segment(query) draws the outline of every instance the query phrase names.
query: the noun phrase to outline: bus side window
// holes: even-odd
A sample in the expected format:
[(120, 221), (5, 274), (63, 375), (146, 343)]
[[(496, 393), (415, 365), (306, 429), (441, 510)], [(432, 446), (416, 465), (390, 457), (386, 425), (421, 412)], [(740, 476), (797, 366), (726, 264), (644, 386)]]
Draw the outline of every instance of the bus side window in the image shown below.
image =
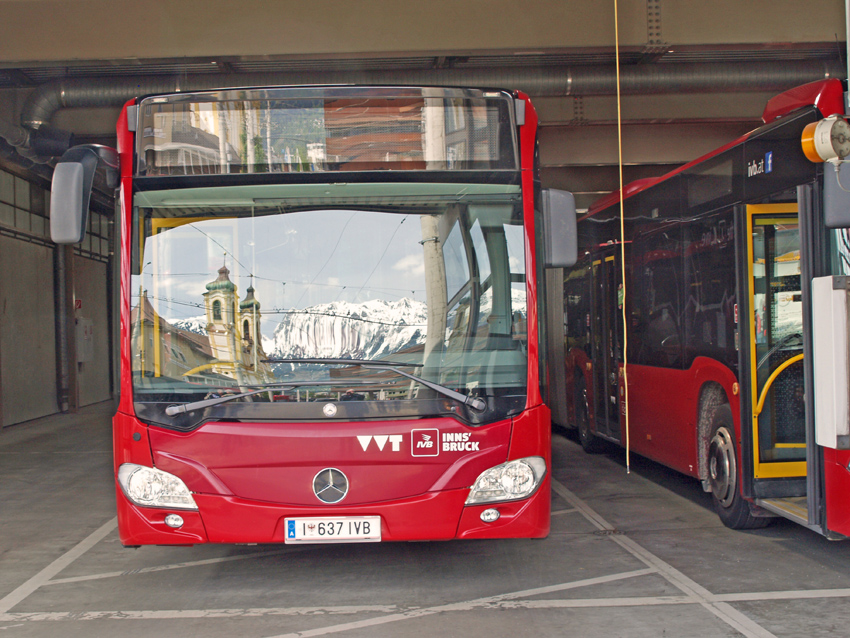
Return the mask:
[(684, 314), (685, 332), (685, 363), (687, 367), (695, 356), (710, 356), (733, 367), (737, 362), (737, 353), (734, 346), (735, 267), (734, 238), (732, 223), (732, 209), (689, 223), (685, 232), (685, 310)]
[(639, 341), (637, 363), (662, 367), (680, 367), (682, 361), (681, 314), (682, 258), (680, 236), (681, 230), (678, 224), (672, 224), (636, 242), (634, 249), (637, 257), (634, 276), (639, 282), (637, 304), (641, 307), (637, 314), (641, 319), (634, 328)]

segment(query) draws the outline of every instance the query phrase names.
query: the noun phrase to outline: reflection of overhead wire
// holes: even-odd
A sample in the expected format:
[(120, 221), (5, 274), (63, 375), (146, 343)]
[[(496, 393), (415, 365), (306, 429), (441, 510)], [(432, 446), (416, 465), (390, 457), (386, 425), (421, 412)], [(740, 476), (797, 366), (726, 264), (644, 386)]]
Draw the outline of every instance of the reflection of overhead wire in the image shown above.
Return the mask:
[(212, 242), (221, 248), (225, 252), (225, 256), (229, 254), (232, 260), (240, 266), (247, 272), (252, 272), (236, 258), (232, 251), (229, 250), (214, 238), (210, 235), (202, 230), (195, 224), (193, 224), (192, 228), (209, 239)]
[[(285, 281), (254, 275), (254, 279), (260, 281), (265, 281), (275, 283), (279, 283), (283, 285), (298, 286), (309, 286), (329, 288), (345, 288), (349, 284), (340, 284), (318, 283), (298, 281)], [(419, 289), (411, 289), (407, 287), (395, 287), (383, 286), (381, 287), (371, 287), (367, 289), (371, 291), (396, 293), (409, 291), (413, 293), (424, 292), (425, 288)]]
[(341, 230), (335, 245), (322, 267), (318, 270), (313, 278), (302, 293), (298, 300), (294, 305), (297, 307), (300, 303), (303, 297), (309, 289), (309, 286), (313, 284), (315, 280), (328, 264), (334, 255), (350, 222), (357, 214), (356, 210), (348, 219)]
[(147, 276), (164, 278), (167, 277), (206, 277), (211, 274), (208, 272), (203, 272), (193, 273), (189, 272), (183, 273), (161, 272), (154, 272), (148, 271), (144, 274)]
[[(358, 316), (328, 312), (289, 309), (291, 310), (281, 310), (271, 313), (263, 313), (267, 314), (292, 315), (321, 316), (344, 319), (366, 323), (399, 327), (414, 327), (427, 326), (427, 323), (420, 324), (391, 322), (365, 318)], [(183, 302), (161, 297), (147, 296), (147, 300), (153, 300), (162, 302), (167, 304), (203, 308), (202, 304)], [(172, 321), (179, 321), (179, 319), (175, 319)]]
[(385, 248), (369, 275), (355, 294), (352, 299), (356, 300), (361, 292), (374, 274), (387, 252), (396, 234), (408, 217), (406, 214), (401, 220), (389, 239)]
[[(251, 280), (278, 283), (282, 285), (330, 288), (346, 288), (348, 284), (312, 283), (301, 281), (286, 281), (250, 274), (237, 276), (233, 279), (241, 279), (245, 278)], [(409, 292), (413, 294), (424, 293), (426, 289), (412, 289), (405, 287), (395, 287), (383, 286), (381, 287), (370, 287), (366, 290), (382, 293), (392, 294), (401, 297), (400, 293), (405, 293)], [(200, 277), (209, 276), (209, 273), (144, 273), (155, 278), (177, 277)]]
[[(202, 309), (205, 308), (204, 304), (195, 302), (181, 301), (164, 297), (156, 297), (151, 295), (147, 295), (147, 300), (153, 300), (164, 303), (169, 305), (190, 307)], [(134, 300), (138, 297), (134, 295)]]
[(334, 318), (346, 319), (363, 323), (400, 327), (420, 327), (427, 326), (427, 323), (416, 324), (412, 323), (404, 323), (383, 321), (365, 318), (357, 316), (339, 314), (328, 312), (316, 312), (292, 310), (286, 311), (280, 314), (293, 315), (324, 316)]

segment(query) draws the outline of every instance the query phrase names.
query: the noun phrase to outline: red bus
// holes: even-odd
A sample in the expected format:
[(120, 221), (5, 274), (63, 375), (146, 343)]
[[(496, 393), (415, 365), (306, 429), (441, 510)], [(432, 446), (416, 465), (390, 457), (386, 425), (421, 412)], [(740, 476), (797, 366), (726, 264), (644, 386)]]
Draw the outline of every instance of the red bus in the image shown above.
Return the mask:
[(120, 398), (113, 424), (117, 506), (121, 542), (128, 546), (153, 544), (359, 542), (546, 536), (550, 527), (550, 412), (543, 402), (546, 363), (541, 355), (542, 271), (573, 264), (575, 250), (542, 239), (576, 230), (572, 195), (541, 189), (536, 166), (537, 118), (527, 96), (518, 93), (465, 89), (336, 86), (249, 88), (149, 96), (129, 101), (118, 120), (118, 153), (97, 146), (69, 150), (54, 173), (51, 222), (55, 242), (81, 241), (93, 176), (102, 168), (117, 186), (116, 243), (120, 252)]
[(593, 452), (603, 440), (626, 445), (637, 453), (700, 480), (725, 525), (738, 529), (761, 527), (781, 515), (834, 539), (850, 535), (850, 438), (848, 430), (847, 285), (850, 263), (850, 171), (840, 169), (850, 150), (850, 129), (844, 119), (844, 88), (838, 79), (802, 86), (769, 101), (762, 127), (660, 178), (644, 180), (625, 186), (622, 199), (623, 234), (619, 191), (600, 200), (579, 219), (579, 262), (560, 279), (564, 298), (551, 307), (563, 321), (565, 368), (553, 415), (556, 422), (577, 428), (582, 447)]

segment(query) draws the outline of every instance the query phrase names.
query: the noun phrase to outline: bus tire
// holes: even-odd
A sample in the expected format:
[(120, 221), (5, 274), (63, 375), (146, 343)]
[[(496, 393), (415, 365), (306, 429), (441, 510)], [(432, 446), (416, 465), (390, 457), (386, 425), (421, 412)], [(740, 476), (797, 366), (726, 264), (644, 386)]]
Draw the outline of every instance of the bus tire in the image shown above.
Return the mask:
[(708, 453), (708, 475), (714, 507), (721, 521), (729, 528), (739, 530), (760, 528), (769, 524), (772, 519), (764, 517), (754, 517), (751, 512), (749, 503), (741, 495), (739, 482), (738, 459), (735, 441), (732, 413), (728, 403), (718, 407), (713, 416), (711, 434)]
[(586, 383), (584, 376), (579, 373), (576, 375), (575, 388), (575, 401), (574, 401), (579, 442), (586, 453), (595, 454), (602, 452), (605, 446), (604, 441), (595, 435), (590, 428), (589, 412)]

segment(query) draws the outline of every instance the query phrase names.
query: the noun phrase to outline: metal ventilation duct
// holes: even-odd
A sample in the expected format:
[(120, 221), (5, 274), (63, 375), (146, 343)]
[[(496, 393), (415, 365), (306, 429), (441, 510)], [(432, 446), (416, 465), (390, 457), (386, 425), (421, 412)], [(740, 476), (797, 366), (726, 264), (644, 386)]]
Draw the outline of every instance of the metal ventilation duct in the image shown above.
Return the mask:
[[(357, 84), (461, 86), (519, 89), (534, 97), (613, 95), (616, 91), (615, 67), (592, 66), (572, 67), (541, 66), (485, 69), (381, 70), (282, 73), (216, 74), (177, 77), (171, 76), (140, 76), (120, 78), (68, 79), (49, 82), (35, 89), (23, 106), (21, 125), (31, 131), (48, 124), (58, 109), (84, 107), (117, 107), (134, 97), (149, 94), (251, 86), (352, 83)], [(621, 67), (621, 91), (623, 95), (749, 91), (782, 91), (794, 86), (829, 77), (843, 77), (845, 70), (839, 62), (823, 61), (786, 61), (781, 63), (762, 62), (686, 64), (646, 64)]]

